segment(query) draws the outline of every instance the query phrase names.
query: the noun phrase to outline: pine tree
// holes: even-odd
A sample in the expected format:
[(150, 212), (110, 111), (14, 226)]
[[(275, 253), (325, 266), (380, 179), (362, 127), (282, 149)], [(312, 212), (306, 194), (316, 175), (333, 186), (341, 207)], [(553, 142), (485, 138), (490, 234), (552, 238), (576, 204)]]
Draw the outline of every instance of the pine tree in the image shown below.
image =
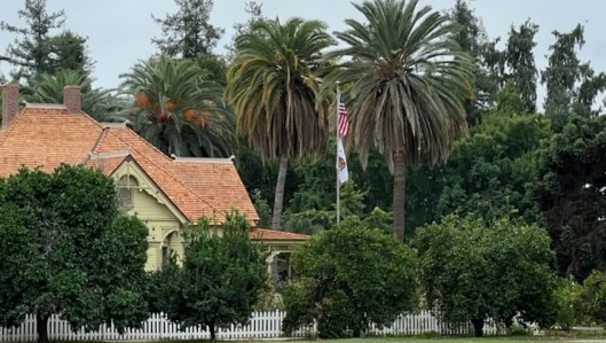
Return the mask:
[(18, 17), (25, 20), (26, 26), (20, 27), (12, 25), (4, 21), (0, 22), (0, 30), (17, 35), (15, 42), (8, 47), (4, 55), (0, 55), (0, 61), (6, 61), (16, 68), (12, 73), (12, 78), (18, 80), (25, 79), (28, 83), (45, 73), (53, 74), (61, 70), (73, 70), (87, 75), (92, 67), (92, 63), (86, 52), (86, 38), (80, 36), (69, 31), (66, 31), (53, 35), (53, 31), (64, 29), (65, 17), (64, 11), (48, 13), (46, 9), (46, 0), (26, 0), (24, 9), (18, 11)]
[(174, 0), (179, 8), (177, 12), (173, 14), (167, 14), (164, 20), (151, 15), (155, 22), (161, 25), (162, 33), (161, 37), (153, 38), (152, 42), (158, 46), (162, 53), (172, 57), (183, 58), (194, 58), (201, 53), (207, 54), (211, 54), (218, 41), (224, 33), (224, 29), (210, 24), (210, 15), (213, 5), (213, 0)]

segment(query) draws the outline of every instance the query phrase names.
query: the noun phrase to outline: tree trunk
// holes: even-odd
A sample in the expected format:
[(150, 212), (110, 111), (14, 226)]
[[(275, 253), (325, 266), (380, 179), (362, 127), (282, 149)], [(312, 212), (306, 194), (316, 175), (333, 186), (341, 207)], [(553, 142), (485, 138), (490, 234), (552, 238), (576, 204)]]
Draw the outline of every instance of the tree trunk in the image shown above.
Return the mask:
[(481, 337), (483, 336), (483, 332), (484, 320), (481, 318), (473, 318), (472, 320), (472, 324), (474, 328), (474, 333), (475, 337)]
[(279, 161), (279, 171), (275, 191), (274, 204), (272, 222), (272, 229), (277, 230), (282, 230), (282, 212), (283, 208), (284, 192), (286, 176), (288, 165), (288, 158), (282, 157)]
[(209, 328), (210, 338), (211, 341), (215, 341), (216, 339), (215, 325), (214, 321), (211, 321), (208, 325)]
[(404, 150), (395, 150), (393, 157), (394, 162), (393, 197), (392, 207), (393, 215), (393, 234), (398, 241), (403, 242), (405, 237), (405, 202), (406, 180), (406, 164)]
[(50, 316), (37, 314), (36, 316), (36, 320), (38, 337), (38, 342), (45, 343), (49, 341), (47, 328), (48, 324), (49, 317)]

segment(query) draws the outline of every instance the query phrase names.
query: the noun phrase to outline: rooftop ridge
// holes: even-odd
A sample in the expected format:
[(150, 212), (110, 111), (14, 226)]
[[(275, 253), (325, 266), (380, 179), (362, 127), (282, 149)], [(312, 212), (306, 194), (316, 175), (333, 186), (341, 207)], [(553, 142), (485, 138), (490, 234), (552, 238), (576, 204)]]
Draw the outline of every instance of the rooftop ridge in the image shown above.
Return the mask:
[(182, 163), (198, 163), (203, 164), (207, 163), (228, 164), (233, 164), (234, 155), (226, 158), (203, 157), (178, 157), (173, 154), (172, 156), (173, 162)]
[(102, 159), (107, 158), (124, 157), (129, 156), (131, 151), (131, 150), (130, 146), (128, 149), (124, 149), (105, 152), (98, 153), (94, 152), (89, 152), (90, 159)]
[(104, 128), (127, 128), (126, 121), (122, 122), (100, 122), (99, 124)]
[(67, 109), (67, 108), (64, 104), (48, 103), (30, 103), (26, 102), (26, 104), (25, 108), (42, 109)]

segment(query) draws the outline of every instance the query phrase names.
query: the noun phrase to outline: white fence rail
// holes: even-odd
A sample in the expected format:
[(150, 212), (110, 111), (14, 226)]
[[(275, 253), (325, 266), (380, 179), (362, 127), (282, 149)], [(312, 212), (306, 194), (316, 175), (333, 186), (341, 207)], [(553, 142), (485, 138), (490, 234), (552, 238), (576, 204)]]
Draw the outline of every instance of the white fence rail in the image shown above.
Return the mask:
[[(101, 341), (118, 340), (122, 341), (157, 340), (164, 340), (209, 339), (210, 335), (206, 328), (199, 327), (186, 329), (181, 331), (179, 325), (172, 323), (161, 314), (155, 313), (147, 320), (140, 329), (129, 329), (121, 336), (112, 325), (101, 325), (97, 331), (87, 332), (81, 330), (73, 332), (69, 323), (55, 315), (50, 318), (48, 324), (48, 334), (50, 340), (70, 341)], [(390, 327), (379, 329), (372, 325), (368, 333), (375, 335), (417, 335), (431, 333), (447, 335), (468, 335), (474, 333), (471, 326), (462, 327), (453, 330), (441, 323), (428, 311), (422, 311), (417, 314), (399, 316)], [(282, 321), (285, 315), (284, 311), (264, 311), (262, 312), (254, 312), (249, 323), (243, 326), (232, 326), (228, 329), (218, 329), (216, 333), (218, 339), (227, 340), (258, 338), (274, 338), (283, 336), (282, 327)], [(13, 342), (34, 341), (38, 338), (35, 316), (29, 315), (21, 326), (14, 328), (0, 328), (0, 342)], [(298, 337), (316, 334), (316, 326), (297, 332), (292, 336)], [(497, 329), (495, 325), (488, 324), (483, 328), (486, 335), (497, 335)]]

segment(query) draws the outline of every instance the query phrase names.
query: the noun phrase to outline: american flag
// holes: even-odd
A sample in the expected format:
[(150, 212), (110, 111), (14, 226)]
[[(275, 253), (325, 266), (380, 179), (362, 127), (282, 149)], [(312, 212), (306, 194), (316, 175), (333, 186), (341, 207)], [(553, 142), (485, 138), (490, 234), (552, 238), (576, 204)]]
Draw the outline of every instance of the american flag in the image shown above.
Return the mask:
[(347, 116), (347, 110), (344, 103), (339, 100), (338, 113), (338, 131), (340, 136), (346, 136), (349, 128)]

